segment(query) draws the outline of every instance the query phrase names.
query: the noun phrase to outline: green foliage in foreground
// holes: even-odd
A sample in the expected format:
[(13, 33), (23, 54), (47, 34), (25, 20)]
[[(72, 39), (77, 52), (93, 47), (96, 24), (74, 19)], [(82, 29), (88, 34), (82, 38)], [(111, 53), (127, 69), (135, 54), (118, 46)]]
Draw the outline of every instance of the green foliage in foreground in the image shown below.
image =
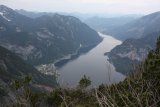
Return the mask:
[(24, 78), (27, 79), (25, 83), (20, 84), (21, 83), (15, 81), (15, 85), (16, 89), (15, 92), (22, 92), (18, 94), (17, 95), (17, 99), (14, 105), (17, 107), (71, 107), (160, 107), (160, 40), (159, 38), (157, 42), (157, 46), (156, 50), (150, 52), (147, 59), (138, 67), (137, 66), (137, 70), (135, 74), (130, 76), (124, 80), (124, 81), (117, 84), (114, 84), (110, 86), (100, 85), (99, 88), (87, 90), (83, 90), (92, 83), (91, 82), (85, 75), (79, 82), (79, 87), (74, 89), (65, 89), (59, 88), (55, 89), (51, 92), (44, 92), (46, 93), (32, 91), (31, 88), (26, 85), (26, 83), (29, 83), (31, 79), (30, 77)]
[(84, 74), (84, 76), (79, 82), (80, 89), (81, 87), (82, 89), (87, 88), (90, 84), (91, 86), (91, 81), (88, 76), (88, 78), (87, 78)]

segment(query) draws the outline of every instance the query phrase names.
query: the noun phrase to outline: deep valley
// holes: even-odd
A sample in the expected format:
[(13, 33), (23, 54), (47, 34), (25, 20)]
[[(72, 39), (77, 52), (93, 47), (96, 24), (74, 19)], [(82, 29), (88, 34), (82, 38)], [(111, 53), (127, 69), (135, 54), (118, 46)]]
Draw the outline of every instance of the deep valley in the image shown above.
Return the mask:
[(159, 6), (160, 2), (156, 0), (153, 2), (141, 0), (130, 1), (128, 0), (117, 1), (107, 0), (85, 0), (87, 1), (67, 0), (53, 1), (47, 0), (35, 1), (27, 0), (2, 0), (0, 3), (0, 107), (160, 107), (160, 17)]

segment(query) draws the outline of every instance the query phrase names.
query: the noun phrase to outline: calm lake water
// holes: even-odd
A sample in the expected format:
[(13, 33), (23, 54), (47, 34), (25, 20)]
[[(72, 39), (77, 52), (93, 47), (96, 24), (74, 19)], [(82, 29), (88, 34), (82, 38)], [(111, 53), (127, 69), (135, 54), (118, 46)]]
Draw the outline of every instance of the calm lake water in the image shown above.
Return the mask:
[(93, 48), (88, 52), (79, 56), (78, 58), (70, 61), (66, 64), (60, 68), (59, 67), (58, 71), (60, 74), (58, 80), (58, 81), (62, 87), (73, 87), (77, 86), (80, 79), (85, 75), (89, 77), (91, 79), (92, 83), (92, 87), (97, 86), (103, 83), (104, 84), (111, 84), (116, 83), (120, 81), (124, 80), (125, 76), (120, 73), (116, 72), (114, 66), (106, 60), (109, 58), (103, 54), (106, 52), (108, 52), (116, 46), (122, 43), (118, 40), (108, 35), (105, 35), (100, 33), (98, 34), (104, 38), (102, 42), (97, 45), (97, 46)]

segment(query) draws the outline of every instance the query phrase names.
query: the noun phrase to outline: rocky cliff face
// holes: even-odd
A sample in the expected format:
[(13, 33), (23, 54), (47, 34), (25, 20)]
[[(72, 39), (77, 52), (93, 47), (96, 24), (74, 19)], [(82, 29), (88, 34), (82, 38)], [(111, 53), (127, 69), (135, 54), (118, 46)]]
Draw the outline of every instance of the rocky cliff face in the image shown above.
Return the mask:
[(131, 72), (127, 72), (130, 71), (132, 72), (134, 68), (139, 63), (145, 59), (149, 51), (155, 48), (155, 44), (159, 34), (160, 34), (160, 33), (152, 33), (148, 35), (145, 35), (147, 36), (140, 39), (129, 39), (125, 40), (122, 44), (114, 48), (111, 52), (107, 53), (109, 57), (109, 59), (115, 66), (117, 70), (117, 71), (121, 72), (125, 74), (129, 74)]
[(116, 47), (109, 53), (108, 54), (110, 58), (110, 62), (111, 60), (117, 69), (117, 71), (127, 74), (130, 73), (127, 71), (133, 71), (134, 67), (143, 60), (145, 59), (149, 51), (155, 48), (156, 39), (160, 34), (160, 12), (156, 12), (142, 17), (127, 24), (120, 27), (114, 29), (113, 31), (109, 32), (110, 33), (115, 37), (119, 39), (124, 40), (124, 42), (120, 45)]
[(45, 75), (36, 70), (33, 66), (27, 63), (15, 54), (4, 48), (0, 46), (0, 79), (7, 83), (13, 82), (11, 81), (14, 79), (20, 79), (28, 75), (31, 75), (33, 79), (33, 84), (36, 84), (49, 86), (53, 87), (56, 86), (57, 82), (56, 84), (56, 79), (54, 75), (51, 76)]

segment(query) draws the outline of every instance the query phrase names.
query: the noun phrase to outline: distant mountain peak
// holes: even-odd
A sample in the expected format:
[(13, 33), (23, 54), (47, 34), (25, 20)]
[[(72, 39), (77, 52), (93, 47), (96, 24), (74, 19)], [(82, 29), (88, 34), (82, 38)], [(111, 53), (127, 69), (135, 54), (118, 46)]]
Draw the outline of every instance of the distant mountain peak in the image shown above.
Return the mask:
[(0, 17), (1, 17), (5, 20), (7, 21), (11, 21), (12, 17), (13, 16), (18, 13), (15, 12), (15, 11), (10, 8), (8, 8), (8, 7), (4, 5), (0, 5)]
[(148, 15), (159, 15), (160, 13), (160, 11), (155, 12)]
[(157, 12), (153, 13), (152, 13), (141, 18), (142, 19), (148, 19), (153, 18), (151, 19), (160, 18), (160, 11)]
[(10, 9), (4, 6), (5, 5), (0, 5), (0, 17), (1, 17), (6, 20), (8, 21), (12, 21), (8, 18), (8, 14), (10, 14)]
[(6, 13), (11, 12), (15, 12), (10, 8), (8, 8), (8, 7), (4, 5), (0, 5), (0, 12)]
[(130, 38), (140, 38), (144, 37), (149, 34), (152, 33), (156, 32), (160, 32), (160, 22), (159, 24), (160, 20), (160, 11), (156, 12), (155, 12), (142, 17), (132, 21), (132, 22), (126, 24), (122, 26), (112, 29), (108, 32), (107, 33), (114, 36), (115, 37), (119, 39), (124, 40)]

